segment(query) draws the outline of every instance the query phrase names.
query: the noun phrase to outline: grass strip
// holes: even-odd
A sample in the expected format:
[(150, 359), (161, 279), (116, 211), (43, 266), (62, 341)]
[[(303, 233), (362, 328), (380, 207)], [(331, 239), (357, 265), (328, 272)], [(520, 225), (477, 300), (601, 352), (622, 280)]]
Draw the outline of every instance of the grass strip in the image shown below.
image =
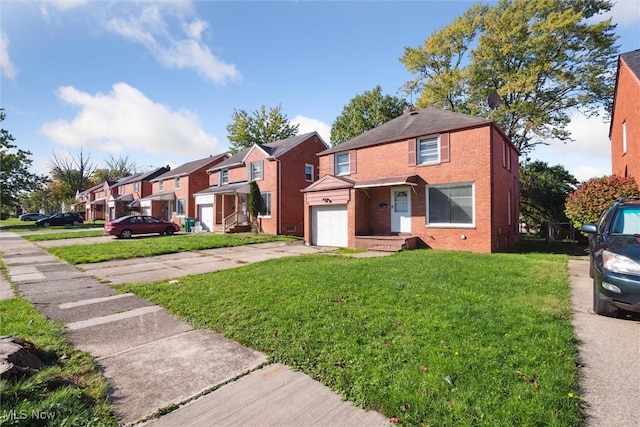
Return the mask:
[(276, 241), (292, 242), (298, 239), (294, 237), (248, 233), (221, 234), (205, 233), (191, 233), (186, 235), (136, 237), (125, 240), (115, 239), (109, 242), (89, 246), (85, 245), (75, 245), (47, 248), (48, 252), (72, 264), (94, 263), (119, 259), (127, 259), (139, 257), (147, 257), (165, 254), (244, 245)]
[(0, 414), (0, 425), (7, 426), (117, 426), (117, 421), (107, 400), (107, 392), (108, 386), (106, 380), (99, 372), (94, 360), (87, 354), (76, 349), (64, 338), (61, 325), (48, 321), (28, 302), (20, 298), (0, 301), (0, 335), (5, 335), (24, 338), (38, 345), (47, 365), (32, 375), (12, 380), (0, 379), (0, 400), (2, 407)]
[(89, 230), (87, 231), (74, 231), (66, 232), (46, 233), (42, 233), (26, 235), (20, 236), (25, 240), (33, 242), (42, 241), (70, 239), (92, 237), (99, 237), (104, 235), (102, 230)]
[(515, 425), (580, 426), (582, 418), (576, 362), (578, 353), (571, 323), (566, 255), (538, 254), (477, 254), (431, 250), (413, 250), (382, 258), (359, 259), (337, 255), (310, 255), (252, 264), (242, 268), (183, 278), (178, 281), (119, 286), (120, 291), (133, 293), (160, 305), (199, 328), (207, 328), (267, 354), (273, 362), (284, 363), (315, 378), (361, 407), (377, 410), (407, 426), (510, 426)]

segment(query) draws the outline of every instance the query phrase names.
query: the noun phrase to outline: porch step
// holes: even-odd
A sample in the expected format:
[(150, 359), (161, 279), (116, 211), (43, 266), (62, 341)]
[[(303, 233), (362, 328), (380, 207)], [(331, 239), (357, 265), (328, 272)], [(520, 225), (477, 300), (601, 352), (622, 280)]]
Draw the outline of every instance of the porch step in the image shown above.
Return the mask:
[(405, 241), (395, 241), (393, 242), (387, 242), (373, 245), (368, 249), (369, 251), (390, 252), (399, 252), (405, 249)]

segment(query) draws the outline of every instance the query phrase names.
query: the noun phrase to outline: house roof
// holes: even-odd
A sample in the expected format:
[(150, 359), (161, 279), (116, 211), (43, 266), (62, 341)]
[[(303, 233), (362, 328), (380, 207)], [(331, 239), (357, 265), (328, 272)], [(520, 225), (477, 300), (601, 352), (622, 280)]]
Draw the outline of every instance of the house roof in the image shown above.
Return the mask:
[(248, 194), (250, 190), (249, 183), (250, 182), (244, 181), (242, 182), (227, 184), (220, 186), (212, 186), (206, 189), (196, 193), (194, 193), (194, 197), (202, 195), (219, 194)]
[(156, 182), (165, 179), (188, 175), (201, 168), (220, 159), (220, 158), (228, 156), (227, 152), (213, 156), (210, 156), (205, 158), (185, 163), (165, 173), (150, 180), (152, 182)]
[(621, 54), (620, 57), (627, 65), (636, 76), (640, 80), (640, 49), (638, 49), (633, 51)]
[(258, 148), (265, 152), (268, 157), (278, 158), (301, 143), (307, 140), (315, 134), (324, 144), (324, 142), (317, 132), (314, 131), (281, 140), (264, 144), (255, 144), (233, 155), (224, 161), (207, 170), (207, 172), (211, 172), (235, 166), (243, 165), (245, 159), (250, 152), (257, 147)]
[(354, 188), (368, 188), (390, 186), (397, 186), (404, 185), (417, 186), (417, 175), (408, 175), (406, 176), (400, 176), (380, 178), (368, 180), (357, 181), (354, 186)]
[(159, 193), (154, 193), (150, 195), (140, 199), (141, 200), (146, 200), (144, 201), (153, 200), (151, 201), (156, 200), (156, 201), (163, 200), (175, 200), (175, 193), (173, 192), (157, 192)]
[(160, 167), (153, 170), (132, 175), (119, 179), (113, 186), (121, 185), (138, 181), (142, 181), (149, 180), (153, 179), (159, 173), (164, 170), (164, 174), (165, 173), (171, 170), (169, 166)]
[(319, 153), (319, 155), (323, 155), (353, 149), (361, 148), (389, 142), (461, 129), (491, 124), (492, 120), (430, 107), (426, 109), (408, 112), (358, 136)]

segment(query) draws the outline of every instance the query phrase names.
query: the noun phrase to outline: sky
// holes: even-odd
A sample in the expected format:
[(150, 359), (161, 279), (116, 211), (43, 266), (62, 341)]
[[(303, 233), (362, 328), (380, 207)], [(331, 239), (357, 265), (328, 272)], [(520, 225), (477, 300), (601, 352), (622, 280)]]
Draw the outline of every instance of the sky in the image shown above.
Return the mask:
[[(190, 161), (225, 152), (229, 147), (226, 128), (231, 122), (234, 110), (254, 111), (278, 106), (292, 124), (299, 124), (299, 133), (317, 131), (328, 144), (331, 125), (351, 99), (380, 85), (384, 95), (404, 97), (400, 86), (414, 77), (399, 61), (406, 47), (418, 47), (435, 30), (446, 25), (477, 2), (465, 1), (210, 1), (176, 0), (153, 1), (63, 0), (1, 0), (0, 5), (0, 107), (5, 108), (6, 118), (0, 125), (12, 134), (18, 148), (32, 152), (32, 171), (47, 175), (53, 156), (88, 154), (90, 163), (102, 168), (109, 158), (127, 158), (143, 171), (166, 165), (175, 167)], [(563, 166), (580, 181), (611, 174), (609, 123), (598, 117), (588, 119), (576, 114), (569, 128), (575, 141), (567, 143), (554, 142), (531, 153), (529, 158)], [(620, 53), (640, 49), (640, 0), (618, 0), (612, 11)]]

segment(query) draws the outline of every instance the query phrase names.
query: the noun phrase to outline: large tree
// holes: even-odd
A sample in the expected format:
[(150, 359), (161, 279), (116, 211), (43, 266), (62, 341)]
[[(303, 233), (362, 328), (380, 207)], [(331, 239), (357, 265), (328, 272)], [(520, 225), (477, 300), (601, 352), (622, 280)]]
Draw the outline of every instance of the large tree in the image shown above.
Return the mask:
[(91, 179), (94, 184), (98, 184), (106, 181), (113, 180), (137, 174), (141, 171), (141, 168), (137, 165), (135, 161), (126, 156), (113, 157), (115, 156), (111, 155), (105, 160), (105, 168), (96, 168), (91, 178)]
[(50, 167), (52, 179), (57, 182), (65, 189), (64, 194), (68, 197), (74, 197), (78, 191), (82, 191), (92, 186), (93, 182), (91, 178), (98, 167), (92, 162), (90, 153), (86, 155), (81, 148), (77, 156), (70, 153), (60, 155), (53, 152), (50, 158)]
[[(21, 200), (28, 193), (39, 187), (46, 179), (46, 177), (36, 175), (29, 170), (32, 163), (30, 151), (19, 149), (14, 143), (15, 139), (6, 129), (0, 129), (0, 213), (3, 218), (16, 210)], [(6, 117), (4, 108), (0, 108), (0, 122), (4, 121)]]
[(382, 90), (380, 86), (376, 86), (372, 91), (366, 91), (360, 95), (356, 95), (343, 109), (341, 113), (334, 122), (331, 129), (331, 144), (336, 145), (355, 137), (388, 121), (401, 115), (409, 105), (406, 100), (393, 96), (382, 94)]
[[(502, 128), (520, 150), (524, 152), (553, 138), (566, 142), (572, 140), (567, 128), (572, 112), (580, 111), (589, 116), (597, 114), (603, 107), (609, 111), (613, 92), (617, 52), (615, 28), (610, 19), (598, 21), (597, 16), (611, 9), (612, 3), (607, 0), (502, 0), (495, 4), (474, 6), (447, 26), (433, 32), (423, 44), (416, 48), (406, 47), (400, 60), (416, 78), (404, 84), (406, 89), (420, 94), (416, 104), (418, 108), (432, 106), (479, 116), (491, 116)], [(497, 91), (501, 101), (499, 107), (491, 114), (487, 102), (488, 94)]]
[(256, 143), (262, 144), (276, 141), (294, 136), (298, 133), (299, 125), (292, 126), (286, 116), (281, 111), (281, 106), (273, 107), (267, 112), (266, 108), (263, 104), (260, 109), (250, 114), (245, 110), (234, 110), (232, 117), (232, 121), (226, 128), (228, 134), (228, 138), (232, 145), (230, 151), (234, 154)]
[(577, 179), (561, 165), (549, 166), (546, 162), (535, 161), (529, 163), (525, 163), (520, 166), (520, 213), (522, 221), (530, 228), (540, 228), (541, 231), (547, 229), (544, 225), (553, 222), (567, 222), (568, 220), (564, 212), (565, 201), (568, 195), (575, 190), (575, 187), (578, 183)]

